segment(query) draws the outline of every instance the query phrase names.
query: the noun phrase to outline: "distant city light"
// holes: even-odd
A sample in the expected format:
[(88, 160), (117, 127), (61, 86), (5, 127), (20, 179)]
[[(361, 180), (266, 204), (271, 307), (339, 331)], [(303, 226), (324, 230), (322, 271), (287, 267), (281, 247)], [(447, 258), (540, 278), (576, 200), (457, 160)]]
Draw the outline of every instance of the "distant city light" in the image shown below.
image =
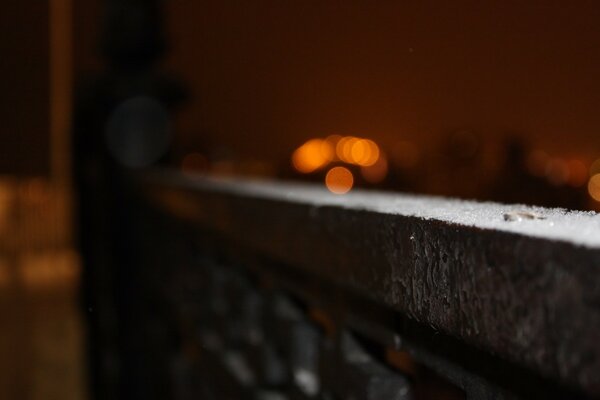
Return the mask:
[(295, 150), (292, 156), (292, 164), (296, 170), (302, 173), (311, 173), (327, 165), (334, 158), (334, 150), (332, 145), (329, 141), (320, 139), (311, 139)]
[(382, 182), (386, 178), (388, 171), (388, 164), (387, 160), (384, 156), (380, 156), (375, 164), (369, 166), (365, 166), (361, 167), (361, 174), (366, 181), (373, 184)]
[(353, 143), (351, 151), (352, 161), (354, 164), (366, 167), (374, 165), (378, 161), (380, 154), (379, 148), (376, 143), (371, 140), (367, 139), (361, 139)]
[(591, 197), (595, 200), (599, 202), (600, 202), (600, 173), (597, 173), (590, 178), (588, 182), (588, 192)]
[(347, 163), (352, 163), (352, 147), (359, 139), (355, 137), (351, 136), (347, 136), (340, 139), (337, 144), (336, 149), (336, 153), (338, 158), (343, 161)]
[(590, 166), (589, 171), (589, 175), (590, 177), (600, 173), (600, 158), (598, 159), (596, 159)]
[(379, 147), (373, 140), (351, 136), (330, 135), (325, 140), (316, 138), (308, 141), (296, 149), (292, 155), (292, 164), (297, 171), (303, 173), (311, 173), (325, 167), (332, 161), (341, 161), (345, 163), (364, 167), (373, 166), (379, 160), (381, 152)]
[(354, 183), (354, 179), (352, 173), (347, 168), (338, 166), (333, 168), (327, 172), (325, 179), (325, 184), (329, 191), (336, 194), (344, 194), (351, 190)]
[[(291, 159), (293, 166), (298, 172), (308, 174), (326, 167), (332, 162), (358, 166), (365, 181), (371, 183), (380, 183), (386, 178), (389, 168), (387, 159), (376, 142), (370, 139), (351, 136), (343, 136), (335, 134), (322, 139), (318, 138), (311, 139), (300, 146), (293, 152)], [(350, 169), (337, 165), (328, 171), (325, 178), (325, 185), (332, 193), (341, 194), (348, 192), (354, 186), (354, 177)]]

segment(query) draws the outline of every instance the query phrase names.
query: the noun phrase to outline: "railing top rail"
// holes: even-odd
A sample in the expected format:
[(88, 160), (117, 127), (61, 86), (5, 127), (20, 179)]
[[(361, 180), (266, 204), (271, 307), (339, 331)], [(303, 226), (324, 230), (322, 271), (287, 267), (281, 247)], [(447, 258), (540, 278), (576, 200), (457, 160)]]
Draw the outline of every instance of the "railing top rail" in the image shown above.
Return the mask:
[(504, 204), (473, 201), (434, 196), (405, 194), (359, 189), (343, 195), (333, 194), (321, 185), (304, 183), (228, 177), (196, 177), (169, 171), (155, 171), (153, 175), (154, 182), (189, 190), (217, 192), (252, 198), (290, 202), (317, 208), (327, 206), (350, 210), (360, 210), (396, 216), (414, 217), (425, 220), (433, 220), (450, 224), (511, 233), (544, 239), (561, 241), (590, 248), (600, 248), (600, 214), (592, 211), (573, 211), (560, 208), (549, 208), (519, 204)]
[(146, 174), (139, 180), (148, 195), (163, 209), (281, 263), (350, 289), (396, 310), (411, 319), (525, 366), (596, 395), (600, 394), (600, 252), (600, 215), (593, 213), (456, 200), (432, 197), (359, 191), (343, 196), (332, 195), (314, 185), (236, 180), (195, 179), (169, 171), (155, 171)]

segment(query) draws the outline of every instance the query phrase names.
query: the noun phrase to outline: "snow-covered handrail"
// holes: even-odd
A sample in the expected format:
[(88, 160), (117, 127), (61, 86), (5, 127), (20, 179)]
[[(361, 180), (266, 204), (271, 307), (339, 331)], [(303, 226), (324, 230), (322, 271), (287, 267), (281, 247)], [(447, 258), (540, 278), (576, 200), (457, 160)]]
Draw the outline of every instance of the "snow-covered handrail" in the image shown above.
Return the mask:
[(397, 312), (413, 322), (454, 338), (542, 376), (591, 395), (600, 395), (600, 270), (600, 214), (515, 205), (506, 205), (421, 196), (384, 193), (356, 190), (341, 197), (315, 185), (234, 179), (193, 178), (175, 172), (155, 171), (136, 178), (147, 198), (165, 212), (279, 263), (283, 269), (288, 267), (347, 290)]

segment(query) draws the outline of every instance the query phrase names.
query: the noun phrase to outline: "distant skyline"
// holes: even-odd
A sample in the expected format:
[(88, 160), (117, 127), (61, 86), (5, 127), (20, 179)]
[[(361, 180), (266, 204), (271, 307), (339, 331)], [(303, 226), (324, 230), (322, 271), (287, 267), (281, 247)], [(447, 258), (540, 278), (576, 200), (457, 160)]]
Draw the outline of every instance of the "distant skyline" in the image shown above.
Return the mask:
[(424, 143), (436, 141), (438, 134), (458, 129), (472, 129), (491, 139), (514, 133), (525, 135), (528, 141), (548, 151), (595, 157), (596, 149), (600, 150), (600, 36), (600, 3), (584, 2), (553, 4), (546, 2), (505, 2), (489, 3), (463, 2), (424, 4), (388, 2), (326, 1), (315, 3), (267, 0), (249, 3), (225, 1), (195, 2), (166, 2), (172, 51), (168, 59), (167, 68), (180, 74), (190, 85), (193, 98), (181, 115), (181, 129), (186, 134), (203, 135), (208, 141), (224, 144), (240, 154), (270, 159), (290, 151), (308, 138), (336, 133), (372, 137), (383, 144), (404, 138)]

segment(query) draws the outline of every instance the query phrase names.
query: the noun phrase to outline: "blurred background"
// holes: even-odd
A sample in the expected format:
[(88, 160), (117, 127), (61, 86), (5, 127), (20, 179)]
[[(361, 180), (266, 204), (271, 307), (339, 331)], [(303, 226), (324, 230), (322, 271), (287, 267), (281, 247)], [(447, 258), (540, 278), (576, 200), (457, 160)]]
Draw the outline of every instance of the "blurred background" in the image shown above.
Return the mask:
[[(80, 257), (77, 251), (77, 176), (87, 169), (86, 159), (107, 157), (128, 168), (160, 164), (182, 170), (185, 174), (239, 175), (316, 182), (341, 195), (357, 187), (584, 210), (600, 210), (600, 28), (600, 3), (592, 1), (401, 2), (397, 1), (257, 1), (52, 0), (6, 3), (0, 16), (3, 56), (0, 64), (2, 101), (0, 139), (0, 369), (0, 398), (86, 399), (85, 315), (95, 311), (79, 305)], [(139, 150), (139, 141), (120, 142), (120, 128), (141, 119), (156, 128), (152, 146)], [(154, 101), (145, 94), (158, 93)]]

